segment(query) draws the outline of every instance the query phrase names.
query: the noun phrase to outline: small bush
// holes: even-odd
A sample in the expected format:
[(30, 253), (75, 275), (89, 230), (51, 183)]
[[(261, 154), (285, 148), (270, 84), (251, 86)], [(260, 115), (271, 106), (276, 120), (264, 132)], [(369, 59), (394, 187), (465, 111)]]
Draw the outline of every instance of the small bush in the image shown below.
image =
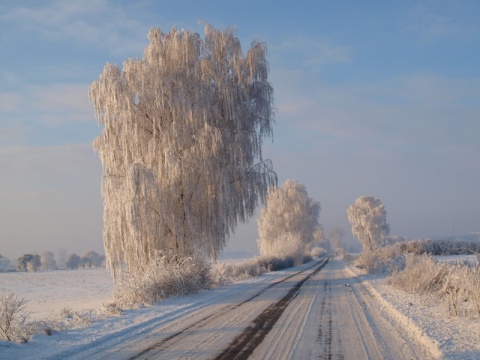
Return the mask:
[(273, 258), (282, 259), (287, 257), (293, 259), (294, 265), (299, 265), (303, 263), (304, 245), (299, 234), (295, 233), (287, 232), (283, 232), (275, 238), (272, 242), (263, 240), (264, 241), (258, 241), (261, 256), (267, 258)]
[[(264, 256), (260, 256), (252, 259), (246, 260), (242, 263), (231, 264), (223, 263), (215, 265), (212, 269), (212, 276), (213, 282), (217, 287), (225, 284), (243, 280), (247, 278), (259, 276), (264, 273), (272, 271), (277, 271), (295, 266), (295, 261), (293, 257), (289, 256), (282, 257)], [(304, 263), (313, 260), (310, 256), (306, 255), (303, 259)]]
[(417, 256), (412, 254), (406, 254), (406, 265), (404, 270), (393, 275), (389, 280), (390, 284), (405, 290), (419, 293), (436, 292), (440, 290), (444, 283), (448, 272), (448, 268), (446, 264), (439, 264), (433, 257), (426, 255)]
[(28, 314), (25, 309), (27, 302), (24, 298), (19, 299), (17, 294), (12, 293), (8, 294), (2, 293), (0, 296), (0, 339), (12, 342), (18, 342), (23, 343), (28, 341), (31, 331), (30, 324), (28, 321), (29, 312)]
[(247, 278), (259, 276), (268, 271), (264, 264), (257, 258), (253, 258), (245, 261), (241, 263), (233, 263), (235, 264), (224, 263), (218, 264), (212, 267), (212, 276), (213, 282), (216, 286), (220, 286), (225, 284), (243, 280)]
[(313, 261), (313, 257), (309, 254), (304, 254), (303, 259), (303, 263), (307, 263), (311, 261)]
[(261, 263), (265, 266), (268, 271), (277, 271), (295, 266), (295, 261), (293, 257), (289, 256), (281, 257), (265, 256), (260, 258)]
[(310, 254), (313, 257), (319, 257), (326, 254), (327, 253), (325, 249), (324, 249), (320, 247), (316, 246), (311, 249)]
[(466, 316), (471, 313), (480, 315), (480, 267), (475, 267), (465, 266), (449, 266), (449, 271), (444, 284), (441, 290), (443, 296), (444, 296), (448, 312), (453, 316), (458, 316), (462, 315)]
[(143, 273), (136, 276), (129, 274), (125, 274), (123, 278), (117, 283), (114, 290), (113, 299), (117, 307), (125, 309), (137, 307), (146, 305), (150, 305), (162, 299), (199, 292), (201, 290), (209, 288), (212, 282), (210, 271), (210, 266), (204, 259), (198, 258), (186, 258), (180, 259), (170, 254), (158, 254), (149, 266), (146, 266)]
[(480, 317), (480, 265), (473, 268), (468, 268), (469, 272), (468, 276), (464, 280), (467, 291), (468, 297), (471, 301), (476, 310), (477, 313)]
[(386, 246), (385, 247), (381, 247), (372, 252), (362, 252), (356, 260), (355, 264), (357, 267), (365, 269), (367, 272), (372, 273), (380, 272), (389, 274), (397, 272), (405, 267), (405, 256), (396, 246)]

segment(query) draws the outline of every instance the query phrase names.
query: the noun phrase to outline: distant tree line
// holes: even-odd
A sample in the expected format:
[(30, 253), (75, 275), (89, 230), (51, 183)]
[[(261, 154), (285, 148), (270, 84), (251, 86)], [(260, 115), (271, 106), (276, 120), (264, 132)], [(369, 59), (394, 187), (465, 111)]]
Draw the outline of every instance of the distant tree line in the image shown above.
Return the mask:
[[(55, 270), (60, 268), (71, 269), (85, 268), (100, 267), (104, 266), (105, 256), (93, 251), (89, 251), (81, 256), (75, 253), (72, 253), (67, 256), (60, 254), (61, 259), (60, 264), (58, 264), (53, 253), (49, 251), (43, 251), (38, 254), (25, 254), (21, 257), (17, 259), (17, 271), (33, 272), (37, 272), (37, 270), (42, 270), (46, 271), (51, 270)], [(2, 271), (3, 267), (0, 267), (0, 271)]]

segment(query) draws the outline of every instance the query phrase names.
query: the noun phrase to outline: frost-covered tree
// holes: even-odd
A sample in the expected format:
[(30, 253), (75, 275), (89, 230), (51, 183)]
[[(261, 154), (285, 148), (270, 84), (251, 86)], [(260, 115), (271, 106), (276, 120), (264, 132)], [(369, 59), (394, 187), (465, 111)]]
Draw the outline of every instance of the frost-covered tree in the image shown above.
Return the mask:
[(73, 270), (74, 269), (78, 269), (78, 268), (80, 264), (80, 260), (81, 260), (80, 256), (75, 253), (73, 253), (68, 256), (66, 261), (65, 264), (66, 268), (69, 269)]
[[(267, 195), (265, 206), (261, 210), (258, 222), (258, 226), (259, 236), (258, 243), (261, 255), (274, 255), (276, 252), (276, 248), (280, 246), (285, 247), (283, 243), (287, 240), (293, 240), (297, 238), (303, 252), (305, 245), (318, 240), (321, 228), (318, 221), (320, 210), (320, 204), (308, 196), (305, 186), (293, 180), (287, 180), (282, 187), (272, 188)], [(290, 234), (294, 236), (285, 235)]]
[(40, 254), (41, 269), (44, 270), (52, 270), (57, 268), (55, 257), (53, 253), (49, 251), (42, 251)]
[(5, 272), (10, 270), (11, 266), (10, 260), (9, 259), (5, 257), (0, 254), (0, 272)]
[(67, 258), (68, 253), (66, 249), (62, 248), (58, 250), (57, 255), (57, 264), (60, 268), (64, 269)]
[(132, 273), (140, 273), (159, 250), (181, 257), (195, 255), (206, 255), (215, 258), (238, 223), (246, 220), (266, 194), (269, 186), (276, 185), (276, 176), (269, 161), (262, 159), (262, 140), (271, 135), (273, 119), (273, 90), (267, 78), (266, 44), (254, 41), (245, 55), (232, 28), (220, 32), (206, 24), (204, 40), (196, 33), (173, 29), (167, 33), (152, 28), (148, 35), (150, 42), (142, 59), (127, 59), (122, 69), (108, 62), (99, 78), (90, 85), (89, 96), (104, 132), (93, 143), (103, 165), (102, 192), (104, 203), (104, 242), (107, 264), (116, 276), (126, 269)]
[(37, 270), (41, 265), (40, 257), (38, 254), (32, 255), (34, 254), (23, 254), (25, 255), (17, 259), (17, 269), (21, 271), (32, 272), (36, 272)]
[(333, 250), (339, 249), (343, 248), (343, 244), (342, 241), (345, 234), (344, 233), (343, 229), (339, 227), (335, 227), (329, 232), (331, 246)]
[(384, 241), (389, 234), (389, 226), (386, 222), (387, 213), (381, 201), (371, 196), (362, 196), (355, 201), (347, 210), (348, 217), (352, 228), (352, 235), (359, 240), (365, 252), (372, 252), (383, 244)]
[(94, 251), (90, 251), (81, 256), (80, 265), (84, 268), (86, 267), (91, 268), (92, 266), (96, 267), (100, 267), (104, 258), (101, 255)]

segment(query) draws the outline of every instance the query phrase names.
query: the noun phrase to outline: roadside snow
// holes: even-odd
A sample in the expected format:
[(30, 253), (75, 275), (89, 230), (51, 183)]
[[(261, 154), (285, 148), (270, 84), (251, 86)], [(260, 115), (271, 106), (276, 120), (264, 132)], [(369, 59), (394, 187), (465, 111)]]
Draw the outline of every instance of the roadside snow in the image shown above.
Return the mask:
[(453, 317), (449, 315), (445, 304), (437, 297), (428, 297), (406, 292), (395, 288), (387, 284), (386, 276), (360, 274), (359, 269), (350, 269), (370, 285), (384, 301), (392, 307), (392, 312), (397, 312), (404, 316), (404, 326), (412, 331), (417, 332), (422, 341), (433, 350), (436, 346), (446, 359), (480, 359), (480, 317)]
[[(196, 308), (204, 306), (227, 295), (233, 287), (244, 287), (246, 291), (252, 282), (266, 281), (270, 278), (280, 276), (283, 272), (265, 274), (258, 278), (248, 279), (242, 282), (203, 292), (197, 295), (181, 297), (164, 301), (155, 306), (129, 311), (120, 316), (114, 316), (107, 319), (93, 322), (88, 328), (57, 332), (52, 336), (37, 335), (27, 344), (12, 344), (0, 341), (0, 359), (20, 358), (25, 359), (60, 359), (59, 354), (68, 358), (74, 357), (76, 351), (87, 351), (94, 346), (100, 346), (99, 342), (114, 343), (141, 333), (145, 333), (162, 323), (173, 321), (183, 314)], [(454, 318), (447, 315), (446, 307), (439, 299), (422, 297), (396, 289), (388, 285), (384, 276), (360, 274), (358, 269), (351, 269), (360, 278), (374, 296), (381, 297), (381, 301), (385, 308), (389, 308), (395, 318), (404, 317), (400, 322), (408, 329), (412, 331), (427, 345), (439, 349), (446, 359), (480, 359), (480, 317), (469, 318), (465, 317)], [(0, 292), (15, 292), (29, 300), (28, 309), (36, 320), (59, 312), (64, 308), (69, 308), (75, 311), (100, 308), (109, 299), (113, 286), (108, 270), (103, 269), (30, 273), (12, 273), (0, 274)]]

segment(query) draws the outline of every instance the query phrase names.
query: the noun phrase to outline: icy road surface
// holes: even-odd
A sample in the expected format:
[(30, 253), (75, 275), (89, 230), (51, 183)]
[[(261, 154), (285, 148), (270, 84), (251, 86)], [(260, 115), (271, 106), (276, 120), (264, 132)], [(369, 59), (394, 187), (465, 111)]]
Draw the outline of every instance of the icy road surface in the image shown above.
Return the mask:
[(37, 335), (28, 343), (23, 345), (0, 342), (0, 359), (206, 359), (428, 359), (442, 357), (441, 353), (422, 332), (382, 298), (370, 284), (354, 274), (342, 261), (324, 259), (294, 268), (268, 274), (239, 283), (221, 287), (195, 295), (166, 300), (155, 306), (129, 311), (120, 316), (113, 316), (105, 320), (92, 323), (88, 328), (56, 332), (51, 336)]
[(436, 358), (434, 354), (411, 334), (407, 333), (353, 274), (347, 270), (343, 262), (331, 259), (307, 264), (291, 272), (284, 272), (281, 277), (267, 277), (260, 281), (213, 292), (183, 311), (174, 310), (170, 313), (165, 313), (141, 327), (135, 328), (114, 338), (97, 339), (95, 347), (77, 352), (71, 349), (62, 355), (69, 358), (108, 359), (308, 359), (423, 359)]

